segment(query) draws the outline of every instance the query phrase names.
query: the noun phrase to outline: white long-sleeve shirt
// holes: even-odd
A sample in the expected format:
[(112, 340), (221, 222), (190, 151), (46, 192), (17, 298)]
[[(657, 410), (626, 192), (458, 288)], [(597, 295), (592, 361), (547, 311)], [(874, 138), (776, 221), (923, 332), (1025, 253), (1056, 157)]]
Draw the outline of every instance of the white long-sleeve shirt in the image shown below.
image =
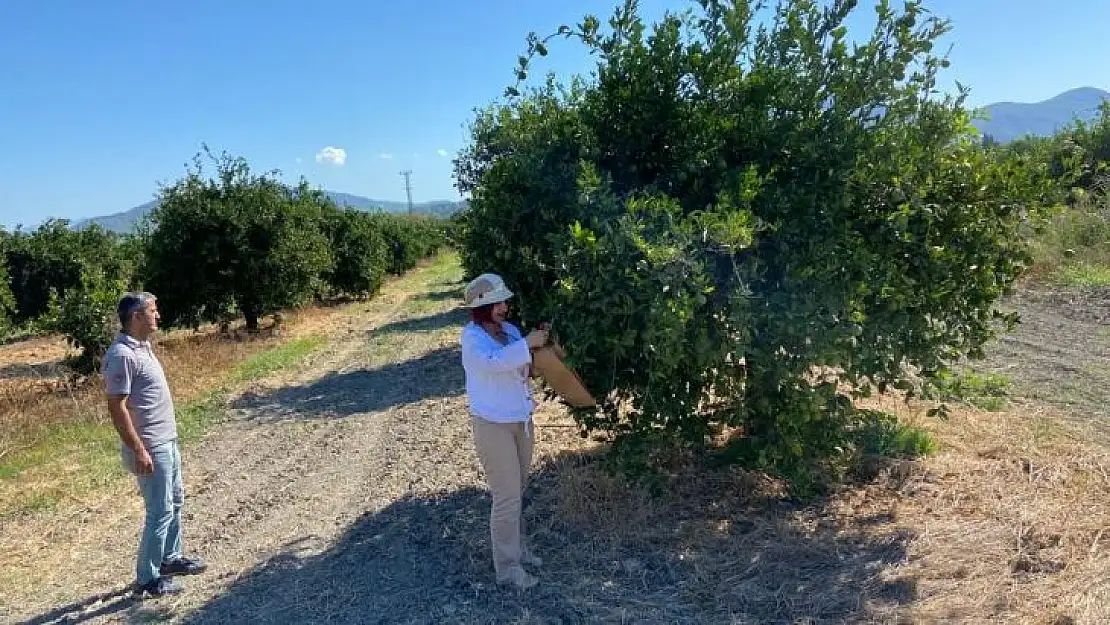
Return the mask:
[(502, 322), (502, 327), (510, 339), (508, 344), (502, 345), (474, 322), (470, 322), (463, 329), (461, 340), (462, 356), (469, 406), (472, 413), (491, 422), (506, 423), (528, 421), (535, 407), (528, 381), (529, 366), (532, 361), (531, 352), (519, 329), (507, 322)]

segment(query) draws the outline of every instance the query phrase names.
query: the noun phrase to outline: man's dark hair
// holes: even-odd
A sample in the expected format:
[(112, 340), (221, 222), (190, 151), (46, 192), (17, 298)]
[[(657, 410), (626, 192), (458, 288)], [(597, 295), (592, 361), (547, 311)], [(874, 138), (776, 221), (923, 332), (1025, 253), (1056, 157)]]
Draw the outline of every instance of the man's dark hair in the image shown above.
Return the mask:
[(132, 314), (144, 307), (147, 303), (156, 299), (151, 293), (145, 292), (130, 292), (123, 295), (118, 302), (117, 307), (117, 314), (122, 327), (126, 330)]

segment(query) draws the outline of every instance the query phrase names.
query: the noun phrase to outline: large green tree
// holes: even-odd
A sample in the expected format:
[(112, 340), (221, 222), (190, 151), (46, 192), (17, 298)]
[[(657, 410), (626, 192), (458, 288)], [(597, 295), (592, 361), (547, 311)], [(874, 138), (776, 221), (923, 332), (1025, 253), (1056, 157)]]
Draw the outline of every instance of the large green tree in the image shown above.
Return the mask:
[(575, 414), (585, 428), (613, 432), (619, 451), (663, 438), (703, 446), (726, 426), (736, 427), (733, 450), (744, 461), (801, 478), (847, 448), (862, 417), (853, 407), (852, 397), (891, 387), (909, 390), (963, 356), (977, 356), (1000, 326), (993, 305), (1030, 262), (1017, 228), (1039, 213), (1043, 172), (1021, 159), (982, 149), (962, 104), (966, 93), (938, 94), (937, 77), (948, 61), (932, 54), (933, 44), (949, 27), (912, 0), (899, 11), (878, 2), (872, 32), (849, 35), (847, 23), (856, 1), (785, 0), (774, 10), (745, 1), (704, 0), (649, 27), (628, 1), (615, 12), (606, 31), (594, 16), (544, 39), (533, 36), (516, 72), (525, 81), (531, 61), (559, 36), (583, 43), (598, 60), (592, 79), (507, 90), (508, 101), (480, 111), (472, 126), (472, 140), (456, 162), (457, 186), (471, 197), (463, 233), (467, 274), (499, 271), (518, 293), (518, 313), (526, 326), (550, 318), (574, 365), (602, 406)]
[(146, 266), (144, 270), (146, 288), (157, 295), (167, 324), (196, 325), (203, 321), (226, 320), (231, 314), (242, 314), (249, 331), (257, 331), (261, 317), (285, 307), (304, 304), (321, 289), (320, 278), (334, 263), (322, 219), (330, 204), (323, 193), (309, 188), (305, 182), (294, 188), (282, 184), (274, 174), (254, 174), (245, 160), (225, 154), (207, 155), (215, 168), (214, 177), (206, 177), (200, 155), (183, 179), (161, 189), (158, 204), (144, 230)]

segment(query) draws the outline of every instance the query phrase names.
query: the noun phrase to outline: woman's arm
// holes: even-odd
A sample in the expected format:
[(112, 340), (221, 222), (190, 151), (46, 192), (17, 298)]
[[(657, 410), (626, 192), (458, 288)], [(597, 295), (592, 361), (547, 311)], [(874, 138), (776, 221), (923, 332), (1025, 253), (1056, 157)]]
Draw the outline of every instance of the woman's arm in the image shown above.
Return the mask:
[(462, 339), (463, 360), (474, 367), (491, 372), (502, 372), (511, 371), (530, 364), (533, 359), (527, 341), (518, 338), (505, 345), (501, 345), (489, 338), (478, 335), (479, 330), (464, 332)]

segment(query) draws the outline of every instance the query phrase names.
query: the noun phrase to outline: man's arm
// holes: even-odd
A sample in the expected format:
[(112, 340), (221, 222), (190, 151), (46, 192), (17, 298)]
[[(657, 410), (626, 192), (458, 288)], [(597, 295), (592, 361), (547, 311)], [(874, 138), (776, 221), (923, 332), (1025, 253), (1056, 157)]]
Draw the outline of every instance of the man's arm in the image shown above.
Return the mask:
[(153, 474), (153, 465), (152, 460), (144, 446), (133, 425), (126, 403), (127, 395), (108, 395), (108, 404), (113, 424), (122, 441), (134, 453), (138, 472), (143, 475)]
[(128, 446), (132, 451), (137, 453), (143, 446), (141, 441), (133, 425), (126, 403), (127, 395), (113, 395), (108, 397), (108, 405), (114, 426), (124, 444)]

